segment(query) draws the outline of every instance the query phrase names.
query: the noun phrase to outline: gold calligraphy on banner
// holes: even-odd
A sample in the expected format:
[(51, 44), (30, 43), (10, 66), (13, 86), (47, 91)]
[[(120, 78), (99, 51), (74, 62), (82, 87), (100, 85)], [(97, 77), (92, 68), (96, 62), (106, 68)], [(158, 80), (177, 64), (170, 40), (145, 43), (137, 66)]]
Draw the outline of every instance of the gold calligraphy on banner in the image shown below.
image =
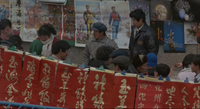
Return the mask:
[(174, 97), (171, 97), (176, 95), (172, 94), (176, 91), (176, 89), (173, 85), (172, 88), (166, 89), (167, 94), (169, 94), (169, 100), (164, 104), (168, 104), (170, 109), (173, 103), (174, 106), (174, 102), (172, 102), (172, 98)]
[(44, 67), (42, 71), (43, 71), (43, 74), (46, 75), (42, 78), (40, 82), (42, 83), (42, 88), (44, 88), (44, 90), (40, 91), (39, 94), (41, 96), (40, 99), (40, 105), (43, 105), (43, 103), (50, 103), (50, 98), (48, 94), (48, 93), (47, 89), (48, 90), (50, 86), (50, 80), (49, 82), (50, 78), (49, 75), (50, 77), (50, 70), (51, 70), (50, 66), (46, 63), (44, 63)]
[[(86, 90), (85, 91), (86, 81), (88, 78), (89, 77), (88, 72), (84, 72), (84, 76), (82, 72), (80, 72), (80, 74), (78, 78), (76, 79), (78, 79), (78, 83), (81, 85), (83, 83), (83, 87), (82, 88), (78, 88), (75, 93), (76, 93), (76, 97), (78, 100), (76, 103), (75, 109), (76, 108), (84, 109), (82, 108), (84, 108), (83, 105), (86, 100), (85, 92)], [(83, 79), (83, 82), (80, 82), (82, 81)]]
[(102, 109), (104, 104), (103, 97), (102, 97), (104, 93), (105, 92), (101, 92), (100, 95), (96, 94), (96, 95), (92, 97), (92, 101), (94, 101), (94, 104), (93, 104), (95, 108), (99, 108), (97, 109), (101, 108)]
[(64, 91), (68, 89), (67, 84), (69, 80), (72, 75), (72, 73), (70, 73), (68, 67), (66, 67), (62, 75), (61, 76), (63, 84), (63, 86), (58, 88), (63, 90), (63, 91), (60, 96), (60, 97), (61, 98), (56, 101), (59, 102), (61, 104), (62, 102), (62, 106), (60, 106), (58, 103), (57, 107), (63, 107), (65, 106), (66, 96), (66, 92)]
[(106, 74), (103, 75), (102, 78), (101, 82), (97, 81), (99, 80), (99, 75), (97, 74), (96, 73), (95, 78), (97, 80), (92, 83), (96, 85), (95, 86), (94, 89), (98, 90), (99, 85), (101, 85), (101, 90), (105, 90), (104, 85), (106, 84), (106, 80), (105, 76)]

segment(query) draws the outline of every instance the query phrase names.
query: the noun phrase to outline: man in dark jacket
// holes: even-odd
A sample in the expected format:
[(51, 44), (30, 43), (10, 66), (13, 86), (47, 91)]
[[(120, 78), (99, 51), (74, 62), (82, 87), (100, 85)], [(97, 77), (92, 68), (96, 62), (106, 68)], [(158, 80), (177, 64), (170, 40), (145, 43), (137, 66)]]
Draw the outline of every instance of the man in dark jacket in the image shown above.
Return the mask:
[(153, 53), (157, 54), (158, 53), (159, 45), (158, 40), (156, 36), (156, 34), (152, 28), (146, 24), (145, 19), (146, 21), (145, 14), (141, 9), (137, 9), (133, 11), (128, 15), (131, 17), (133, 25), (132, 31), (129, 44), (130, 55), (132, 59), (132, 55), (135, 54), (147, 55), (149, 53)]

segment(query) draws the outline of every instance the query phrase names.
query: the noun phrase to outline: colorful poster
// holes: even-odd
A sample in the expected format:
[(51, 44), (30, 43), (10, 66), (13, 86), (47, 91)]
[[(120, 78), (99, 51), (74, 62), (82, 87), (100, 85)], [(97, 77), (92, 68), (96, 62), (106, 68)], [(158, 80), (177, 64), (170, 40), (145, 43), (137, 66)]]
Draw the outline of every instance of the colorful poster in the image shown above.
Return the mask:
[(171, 1), (169, 0), (151, 0), (151, 5), (150, 3), (151, 7), (151, 20), (154, 21), (163, 21), (170, 20), (171, 18)]
[(180, 22), (166, 21), (164, 23), (164, 42), (163, 49), (164, 47), (164, 52), (185, 52), (184, 41), (184, 34), (183, 23)]
[(188, 22), (184, 22), (184, 44), (197, 44), (197, 23)]
[(150, 25), (150, 19), (149, 6), (149, 1), (135, 1), (137, 0), (133, 1), (135, 0), (131, 0), (129, 1), (130, 11), (134, 11), (136, 9), (142, 9), (146, 16), (146, 21), (147, 25)]
[(172, 3), (173, 16), (173, 20), (186, 21), (199, 21), (200, 17), (199, 11), (198, 11), (200, 8), (199, 9), (200, 1), (198, 0), (173, 0)]
[(10, 10), (9, 12), (10, 5), (9, 7), (10, 4), (8, 4), (12, 1), (6, 0), (1, 0), (0, 3), (0, 21), (3, 19), (8, 19), (9, 18), (9, 14)]
[(75, 3), (76, 23), (75, 42), (75, 46), (81, 47), (85, 47), (85, 45), (88, 39), (94, 36), (93, 35), (92, 27), (95, 22), (101, 22), (101, 17), (100, 6), (100, 2), (91, 2), (79, 1), (75, 1)]
[(159, 44), (162, 45), (164, 44), (164, 22), (162, 21), (151, 21), (151, 25), (150, 25), (154, 30), (157, 34), (157, 37), (159, 41)]
[(24, 41), (31, 42), (38, 37), (37, 35), (37, 31), (41, 25), (45, 24), (43, 23), (48, 23), (48, 15), (49, 17), (48, 12), (49, 14), (48, 9), (48, 5), (40, 4), (39, 4), (37, 0), (24, 0), (24, 8), (25, 22), (24, 20), (25, 24), (25, 27), (24, 27), (22, 40)]
[(129, 15), (130, 11), (129, 10), (129, 2), (119, 1), (104, 1), (106, 2), (101, 2), (101, 7), (102, 19), (102, 23), (104, 23), (107, 27), (107, 33), (106, 31), (107, 37), (108, 37), (116, 42), (119, 48), (126, 49), (128, 48), (130, 36), (130, 25), (131, 21)]

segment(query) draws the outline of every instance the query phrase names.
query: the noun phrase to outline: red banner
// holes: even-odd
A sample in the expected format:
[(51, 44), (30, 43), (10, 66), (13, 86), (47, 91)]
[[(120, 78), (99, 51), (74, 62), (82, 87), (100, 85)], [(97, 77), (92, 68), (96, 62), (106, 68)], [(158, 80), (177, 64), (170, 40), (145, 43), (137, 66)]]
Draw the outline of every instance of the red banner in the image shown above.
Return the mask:
[[(0, 47), (0, 76), (2, 74), (3, 70), (3, 65), (4, 53), (4, 49), (7, 47)], [(1, 81), (1, 77), (0, 79)]]
[(53, 105), (59, 107), (65, 108), (69, 108), (70, 107), (70, 103), (71, 89), (72, 85), (75, 85), (71, 82), (74, 81), (71, 77), (73, 76), (73, 70), (77, 68), (77, 66), (67, 64), (59, 62), (57, 69), (56, 80), (55, 84), (54, 99)]
[(134, 108), (135, 95), (136, 85), (136, 74), (133, 74), (127, 73), (124, 75), (120, 74), (122, 73), (117, 73), (115, 74), (114, 83), (115, 85), (114, 86), (112, 102), (112, 108)]
[(200, 109), (200, 84), (198, 83), (194, 83), (196, 84), (190, 84), (190, 92), (188, 92), (189, 96), (186, 97), (189, 97), (190, 103), (190, 104), (189, 108), (198, 109)]
[(5, 49), (4, 54), (3, 71), (2, 75), (1, 76), (1, 82), (2, 84), (0, 86), (0, 99), (1, 101), (18, 102), (19, 88), (19, 80), (21, 76), (22, 62), (22, 56), (23, 52), (12, 51)]
[(86, 101), (86, 94), (85, 96), (86, 89), (85, 89), (86, 87), (86, 83), (88, 79), (89, 76), (88, 71), (90, 69), (79, 70), (81, 69), (77, 69), (73, 71), (73, 76), (71, 78), (73, 81), (73, 85), (71, 87), (72, 92), (71, 94), (71, 98), (70, 102), (71, 106), (70, 108), (82, 108), (82, 109), (84, 108), (84, 104)]
[(112, 103), (111, 100), (110, 96), (113, 94), (113, 89), (114, 83), (113, 85), (114, 79), (114, 72), (112, 71), (105, 71), (90, 69), (90, 72), (86, 87), (86, 91), (85, 94), (87, 98), (86, 97), (86, 101), (84, 105), (84, 108), (111, 108)]
[(135, 108), (160, 108), (164, 107), (162, 106), (163, 94), (164, 81), (160, 80), (157, 80), (157, 78), (153, 78), (152, 80), (149, 78), (138, 78), (138, 84), (136, 94), (137, 92), (136, 97)]
[(36, 102), (36, 104), (48, 106), (52, 106), (53, 96), (54, 82), (55, 78), (55, 74), (57, 61), (48, 60), (46, 59), (42, 59), (40, 63), (39, 77), (38, 88), (38, 92)]
[[(191, 105), (190, 101), (190, 97), (194, 98), (193, 97), (192, 94), (193, 95), (190, 91), (190, 85), (192, 84), (180, 82), (166, 81), (164, 82), (163, 99), (163, 107), (170, 108), (192, 108)], [(189, 95), (190, 93), (191, 95)]]
[(39, 79), (38, 81), (39, 76), (40, 62), (41, 58), (39, 57), (34, 56), (26, 54), (25, 57), (25, 59), (23, 65), (23, 69), (21, 79), (20, 88), (20, 92), (21, 96), (18, 98), (20, 98), (20, 102), (22, 103), (29, 104), (35, 104), (35, 102), (37, 95), (37, 90)]

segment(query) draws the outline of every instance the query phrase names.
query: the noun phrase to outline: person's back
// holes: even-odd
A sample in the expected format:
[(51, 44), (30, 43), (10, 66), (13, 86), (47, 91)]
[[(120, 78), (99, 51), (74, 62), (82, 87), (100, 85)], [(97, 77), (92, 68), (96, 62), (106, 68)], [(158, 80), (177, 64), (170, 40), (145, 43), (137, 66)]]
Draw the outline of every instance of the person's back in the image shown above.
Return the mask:
[(0, 45), (7, 46), (9, 48), (13, 46), (17, 47), (16, 48), (16, 49), (21, 50), (23, 50), (22, 44), (22, 40), (21, 40), (20, 36), (16, 35), (11, 35), (13, 36), (10, 36), (8, 40), (2, 40), (0, 41)]
[(177, 77), (177, 79), (181, 80), (185, 80), (187, 77), (189, 81), (194, 81), (195, 73), (193, 72), (192, 71), (190, 66), (193, 58), (195, 55), (193, 54), (189, 54), (185, 56), (182, 62), (183, 68), (179, 73)]

